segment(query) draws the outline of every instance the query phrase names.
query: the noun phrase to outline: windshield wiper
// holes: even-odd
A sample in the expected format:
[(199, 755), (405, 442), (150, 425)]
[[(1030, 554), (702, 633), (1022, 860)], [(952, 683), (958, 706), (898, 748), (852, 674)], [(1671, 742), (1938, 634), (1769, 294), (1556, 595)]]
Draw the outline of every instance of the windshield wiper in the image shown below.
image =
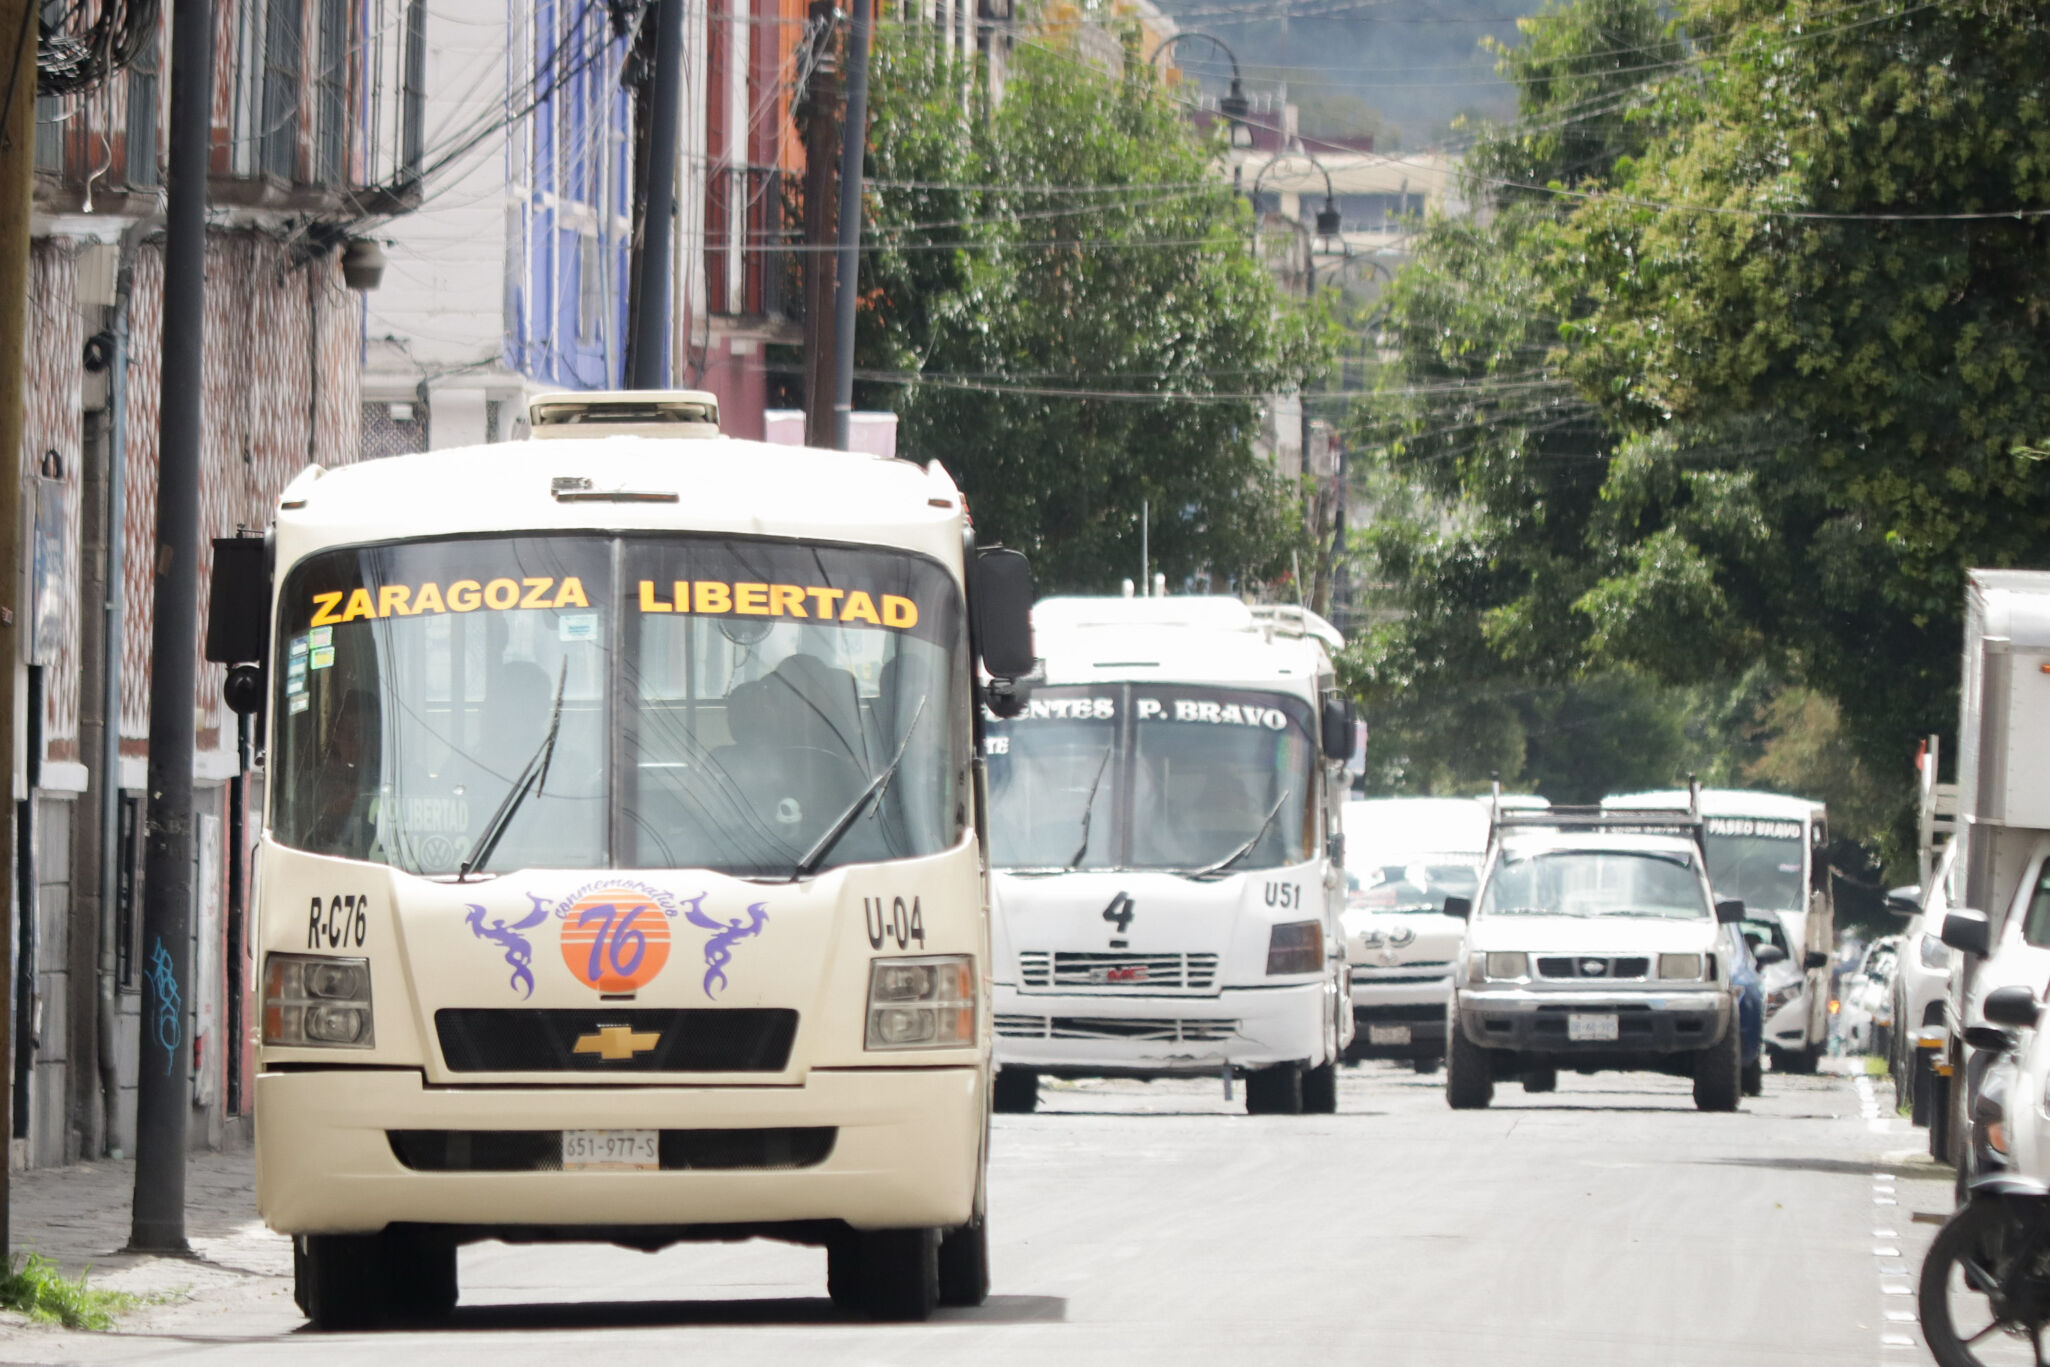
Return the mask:
[(788, 881), (794, 882), (810, 874), (832, 849), (872, 801), (879, 799), (905, 757), (929, 696), (922, 695), (895, 755), (888, 764), (841, 815), (830, 825), (815, 844), (795, 865)]
[(538, 791), (545, 782), (558, 734), (565, 693), (567, 660), (564, 656), (546, 733), (540, 746), (527, 763), (487, 823), (478, 840), (459, 867), (458, 882), (462, 881), (488, 861), (519, 808), (530, 792)]
[(1187, 875), (1193, 878), (1201, 878), (1219, 874), (1252, 852), (1276, 820), (1279, 812), (1291, 795), (1292, 789), (1285, 788), (1260, 825), (1249, 839), (1223, 860)]
[(1080, 843), (1073, 856), (1066, 866), (1066, 871), (1072, 871), (1077, 868), (1086, 854), (1093, 816), (1093, 806), (1102, 780), (1115, 748), (1116, 741), (1114, 736), (1112, 741), (1106, 747), (1097, 771), (1088, 792), (1082, 817)]

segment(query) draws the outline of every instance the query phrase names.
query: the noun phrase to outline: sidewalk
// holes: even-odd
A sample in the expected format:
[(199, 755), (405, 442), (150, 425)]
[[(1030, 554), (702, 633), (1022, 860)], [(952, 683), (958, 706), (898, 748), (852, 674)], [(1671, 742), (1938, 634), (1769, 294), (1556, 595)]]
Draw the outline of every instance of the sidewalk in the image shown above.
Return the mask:
[[(291, 1246), (288, 1239), (264, 1229), (254, 1208), (253, 1153), (246, 1150), (192, 1154), (187, 1167), (187, 1232), (194, 1256), (183, 1258), (126, 1253), (135, 1173), (134, 1160), (106, 1161), (18, 1172), (11, 1175), (11, 1246), (14, 1253), (35, 1252), (53, 1260), (70, 1276), (90, 1270), (92, 1285), (139, 1294), (162, 1302), (125, 1318), (129, 1326), (164, 1315), (167, 1306), (205, 1299), (281, 1296), (288, 1306), (291, 1292)], [(0, 1361), (13, 1358), (6, 1345), (61, 1331), (33, 1325), (20, 1315), (0, 1314)]]

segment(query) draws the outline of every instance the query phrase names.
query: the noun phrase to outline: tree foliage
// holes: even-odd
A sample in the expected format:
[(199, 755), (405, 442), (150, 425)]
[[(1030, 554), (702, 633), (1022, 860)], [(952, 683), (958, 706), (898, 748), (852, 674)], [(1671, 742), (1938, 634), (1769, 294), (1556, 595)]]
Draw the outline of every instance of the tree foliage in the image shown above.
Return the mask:
[[(1680, 756), (1752, 782), (1835, 784), (1870, 832), (1905, 804), (1913, 738), (1953, 724), (1962, 573), (1970, 565), (2050, 564), (2050, 93), (2050, 15), (2010, 0), (1687, 0), (1573, 0), (1530, 19), (1500, 64), (1521, 83), (1518, 121), (1485, 133), (1468, 164), (1485, 217), (1432, 223), (1391, 299), (1389, 385), (1353, 424), (1388, 480), (1420, 500), (1374, 529), (1364, 549), (1392, 610), (1351, 662), (1370, 700), (1414, 712), (1540, 689), (1578, 689), (1622, 671), (1666, 687), (1684, 720), (1706, 690), (1770, 678), (1739, 724), (1689, 731)], [(1425, 755), (1431, 728), (1419, 720), (1390, 743)], [(1711, 741), (1753, 752), (1743, 766), (1700, 752)]]
[(1286, 299), (1251, 251), (1251, 214), (1218, 173), (1215, 145), (1194, 129), (1141, 60), (1107, 75), (1052, 39), (1017, 49), (1001, 101), (991, 110), (966, 95), (966, 75), (915, 47), (885, 47), (879, 55), (871, 149), (871, 231), (878, 246), (865, 270), (859, 372), (901, 383), (869, 383), (862, 398), (896, 408), (904, 450), (941, 461), (965, 488), (982, 536), (1027, 551), (1043, 588), (1104, 591), (1138, 570), (1142, 499), (1149, 509), (1152, 564), (1176, 582), (1205, 573), (1226, 584), (1282, 573), (1300, 540), (1299, 491), (1278, 479), (1253, 448), (1265, 395), (1293, 389), (1328, 366), (1336, 344), (1326, 313)]

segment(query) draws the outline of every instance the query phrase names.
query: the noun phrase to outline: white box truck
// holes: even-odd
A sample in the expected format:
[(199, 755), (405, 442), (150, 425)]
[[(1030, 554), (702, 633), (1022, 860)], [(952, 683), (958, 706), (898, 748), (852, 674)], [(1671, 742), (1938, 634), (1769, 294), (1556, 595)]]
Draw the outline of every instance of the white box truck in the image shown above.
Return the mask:
[(1941, 938), (1961, 953), (1954, 962), (1946, 1012), (1948, 1029), (1931, 1127), (1931, 1152), (1941, 1160), (1953, 1157), (1975, 1080), (1990, 1059), (1973, 1058), (1963, 1030), (1982, 1021), (1980, 1005), (1988, 991), (2017, 982), (2039, 992), (2050, 977), (2050, 763), (2050, 585), (2050, 571), (1974, 570), (1968, 575), (1958, 743), (1957, 864), (1963, 870), (1962, 896), (1942, 922)]

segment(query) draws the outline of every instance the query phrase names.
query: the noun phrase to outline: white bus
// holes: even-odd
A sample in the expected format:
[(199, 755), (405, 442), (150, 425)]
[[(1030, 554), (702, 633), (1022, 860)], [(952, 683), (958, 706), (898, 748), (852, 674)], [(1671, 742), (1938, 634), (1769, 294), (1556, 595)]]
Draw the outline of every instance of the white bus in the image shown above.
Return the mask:
[[(1748, 919), (1776, 918), (1791, 951), (1786, 973), (1768, 973), (1762, 1040), (1777, 1072), (1811, 1073), (1828, 1047), (1831, 970), (1835, 933), (1829, 872), (1827, 820), (1825, 804), (1782, 794), (1706, 788), (1699, 794), (1699, 809), (1704, 819), (1707, 870), (1717, 897), (1743, 901)], [(1686, 808), (1689, 796), (1683, 789), (1612, 796), (1603, 805), (1633, 808)]]
[(709, 394), (555, 395), (532, 404), (533, 440), (306, 471), (285, 490), (268, 538), (217, 544), (209, 657), (232, 662), (230, 700), (267, 712), (268, 813), (255, 864), (261, 1024), (256, 1102), (257, 1208), (271, 1228), (294, 1236), (296, 1298), (317, 1327), (345, 1327), (446, 1311), (457, 1299), (457, 1246), (475, 1241), (605, 1240), (636, 1248), (761, 1236), (824, 1246), (833, 1299), (881, 1318), (914, 1318), (988, 1294), (984, 1208), (989, 1066), (988, 948), (972, 631), (1000, 711), (1029, 662), (1029, 576), (1015, 553), (976, 554), (959, 492), (940, 466), (723, 439)]
[(1252, 1113), (1330, 1112), (1336, 1105), (1335, 1066), (1353, 1035), (1342, 938), (1343, 872), (1335, 858), (1353, 711), (1335, 692), (1330, 653), (1343, 642), (1322, 619), (1295, 609), (1255, 611), (1231, 597), (1048, 598), (1034, 608), (1034, 630), (1045, 673), (1021, 716), (987, 723), (995, 919), (997, 1110), (1031, 1111), (1042, 1077), (1202, 1075), (1245, 1078), (1245, 1104)]

